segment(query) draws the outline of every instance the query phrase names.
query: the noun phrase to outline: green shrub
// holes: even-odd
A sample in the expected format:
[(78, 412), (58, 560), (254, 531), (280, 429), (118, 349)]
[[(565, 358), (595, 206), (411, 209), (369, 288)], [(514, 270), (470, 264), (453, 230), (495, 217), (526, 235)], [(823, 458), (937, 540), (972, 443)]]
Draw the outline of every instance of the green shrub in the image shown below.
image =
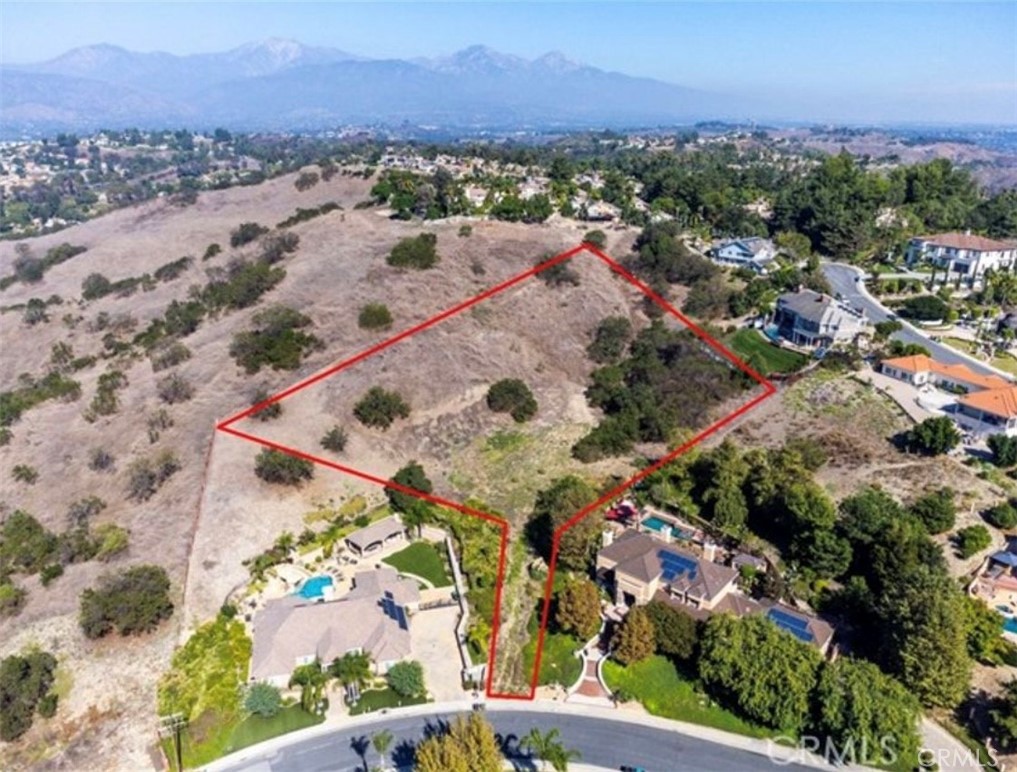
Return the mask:
[(41, 583), (43, 587), (48, 587), (50, 583), (61, 576), (64, 571), (63, 566), (59, 563), (45, 565), (39, 574)]
[(152, 370), (156, 372), (173, 367), (191, 358), (191, 351), (182, 343), (178, 341), (173, 341), (164, 345), (154, 348), (149, 352), (149, 356)]
[(251, 242), (268, 232), (269, 229), (255, 222), (244, 222), (230, 233), (230, 246), (233, 248), (238, 248)]
[(173, 373), (157, 382), (157, 394), (162, 401), (168, 404), (176, 404), (188, 401), (194, 396), (194, 388), (189, 381), (177, 373)]
[(282, 707), (282, 698), (278, 688), (268, 683), (254, 683), (247, 688), (244, 700), (244, 709), (249, 713), (265, 718), (270, 718), (278, 714)]
[(387, 263), (394, 267), (422, 270), (431, 268), (438, 263), (439, 259), (436, 249), (437, 238), (435, 234), (423, 233), (415, 237), (404, 238), (395, 245), (387, 259)]
[(909, 509), (925, 527), (928, 533), (933, 535), (943, 533), (953, 528), (955, 522), (956, 510), (954, 499), (954, 491), (949, 488), (944, 488), (925, 495), (914, 502)]
[[(536, 275), (550, 287), (558, 287), (567, 285), (578, 286), (581, 280), (579, 275), (571, 266), (571, 258), (543, 269)], [(540, 265), (548, 260), (548, 255), (537, 260), (536, 265)]]
[(8, 580), (0, 580), (0, 618), (13, 616), (20, 612), (24, 605), (26, 596), (26, 592), (22, 587), (15, 585)]
[(139, 565), (124, 570), (116, 574), (102, 576), (96, 586), (85, 590), (81, 597), (79, 621), (85, 636), (94, 639), (115, 631), (124, 636), (144, 633), (155, 629), (160, 623), (172, 615), (174, 607), (169, 597), (170, 582), (165, 570), (161, 567), (152, 565)]
[(601, 230), (591, 230), (586, 233), (583, 238), (584, 242), (591, 244), (602, 250), (606, 247), (607, 235)]
[(314, 472), (313, 464), (309, 461), (272, 449), (265, 448), (256, 457), (255, 472), (258, 477), (267, 482), (276, 484), (297, 485), (306, 480), (312, 479)]
[(504, 379), (495, 383), (489, 388), (486, 399), (488, 407), (494, 412), (508, 412), (516, 422), (522, 423), (533, 417), (538, 409), (538, 405), (532, 393), (526, 384), (517, 379)]
[(113, 455), (103, 448), (94, 448), (90, 453), (88, 466), (93, 471), (105, 471), (110, 472), (114, 470), (115, 459)]
[[(251, 417), (263, 422), (273, 420), (281, 416), (283, 410), (281, 401), (275, 401), (263, 407), (252, 415)], [(252, 406), (260, 404), (268, 400), (271, 395), (264, 389), (259, 389), (255, 394), (251, 404)]]
[(101, 561), (108, 561), (125, 551), (128, 547), (129, 541), (129, 530), (112, 523), (107, 523), (98, 527), (95, 531), (95, 538), (99, 546), (94, 557)]
[(372, 387), (359, 402), (355, 405), (353, 410), (355, 417), (368, 427), (380, 428), (386, 431), (397, 418), (407, 418), (410, 413), (410, 407), (398, 392), (388, 391), (380, 387)]
[(29, 484), (34, 484), (38, 479), (38, 471), (33, 467), (24, 464), (20, 464), (13, 467), (12, 472), (12, 477), (17, 481)]
[(614, 363), (620, 359), (633, 336), (632, 324), (626, 317), (614, 316), (602, 319), (595, 330), (593, 340), (586, 349), (588, 357), (592, 360), (600, 364)]
[(1007, 502), (1003, 502), (991, 508), (985, 512), (985, 518), (990, 524), (999, 529), (1008, 530), (1017, 527), (1017, 511), (1011, 503)]
[(32, 515), (22, 510), (17, 510), (7, 516), (0, 527), (0, 567), (7, 571), (18, 571), (29, 574), (34, 574), (56, 559), (58, 543), (57, 537), (47, 529)]
[(58, 705), (58, 696), (52, 692), (45, 695), (40, 699), (37, 707), (37, 711), (42, 718), (51, 718), (55, 715)]
[(310, 318), (290, 308), (283, 306), (276, 306), (260, 312), (253, 317), (254, 329), (236, 334), (230, 347), (230, 354), (247, 373), (256, 373), (264, 366), (280, 369), (292, 370), (299, 366), (304, 356), (312, 350), (323, 347), (322, 341), (301, 329), (311, 325)]
[(217, 243), (210, 243), (206, 249), (202, 257), (202, 261), (208, 260), (216, 256), (221, 253), (221, 246)]
[(956, 532), (954, 540), (957, 548), (958, 555), (962, 558), (968, 558), (989, 547), (993, 541), (991, 535), (984, 525), (973, 525), (961, 529)]
[(55, 679), (56, 659), (48, 652), (34, 650), (21, 655), (11, 655), (0, 661), (0, 707), (0, 740), (11, 742), (22, 736), (32, 726), (34, 715), (37, 711), (44, 717), (51, 717), (55, 712), (56, 706), (55, 695), (47, 701), (48, 693)]
[(180, 469), (180, 463), (174, 454), (170, 451), (164, 451), (151, 459), (145, 458), (139, 459), (132, 463), (128, 471), (128, 483), (127, 494), (129, 498), (139, 501), (145, 501), (152, 497), (167, 480)]
[(368, 304), (361, 309), (358, 318), (358, 324), (362, 329), (377, 330), (386, 329), (390, 328), (393, 322), (392, 316), (388, 308), (383, 304)]
[(472, 226), (469, 224), (464, 224), (460, 226), (458, 232), (458, 236), (463, 238), (467, 238), (471, 236), (473, 232)]
[(322, 438), (320, 443), (323, 448), (337, 453), (341, 453), (345, 449), (348, 439), (346, 431), (342, 428), (338, 426), (333, 426)]
[(423, 669), (420, 663), (416, 661), (404, 661), (393, 664), (386, 674), (386, 680), (391, 689), (403, 697), (413, 697), (425, 695), (426, 690)]

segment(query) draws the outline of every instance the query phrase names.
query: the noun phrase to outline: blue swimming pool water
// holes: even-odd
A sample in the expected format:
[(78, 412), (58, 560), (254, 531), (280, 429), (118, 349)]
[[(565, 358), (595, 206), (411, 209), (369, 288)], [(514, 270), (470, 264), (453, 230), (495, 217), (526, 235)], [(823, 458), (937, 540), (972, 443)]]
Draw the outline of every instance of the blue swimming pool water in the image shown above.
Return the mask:
[(641, 525), (648, 529), (658, 533), (663, 532), (665, 528), (670, 530), (671, 525), (665, 521), (655, 516), (650, 516), (641, 521)]
[(1003, 627), (1005, 631), (1012, 633), (1017, 634), (1017, 618), (1012, 617), (1008, 617), (1005, 622)]
[(323, 597), (325, 588), (333, 586), (333, 579), (329, 576), (315, 576), (309, 578), (303, 582), (294, 594), (306, 599), (317, 599)]

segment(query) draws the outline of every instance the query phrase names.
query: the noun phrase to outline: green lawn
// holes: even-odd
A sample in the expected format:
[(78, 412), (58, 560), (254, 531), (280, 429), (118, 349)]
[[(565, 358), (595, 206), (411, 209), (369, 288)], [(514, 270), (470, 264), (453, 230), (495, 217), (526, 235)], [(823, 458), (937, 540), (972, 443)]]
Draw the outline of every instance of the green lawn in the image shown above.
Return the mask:
[(452, 581), (447, 570), (445, 560), (438, 547), (431, 543), (418, 540), (402, 550), (382, 560), (392, 566), (401, 573), (406, 573), (421, 577), (429, 581), (436, 587), (450, 586)]
[[(322, 723), (323, 717), (307, 713), (297, 704), (282, 709), (274, 718), (263, 718), (250, 716), (237, 723), (236, 719), (220, 720), (215, 713), (208, 712), (198, 719), (196, 726), (187, 727), (182, 735), (183, 766), (187, 769), (203, 766), (227, 754), (280, 735)], [(170, 739), (164, 739), (163, 746), (172, 771), (176, 768), (173, 744)], [(201, 737), (195, 741), (194, 733)]]
[(802, 368), (808, 361), (805, 356), (797, 352), (779, 347), (771, 343), (756, 329), (742, 328), (723, 340), (736, 354), (764, 375), (772, 373), (790, 373)]
[(733, 713), (715, 704), (697, 688), (696, 684), (681, 674), (670, 661), (658, 654), (626, 668), (611, 659), (604, 663), (603, 673), (607, 686), (613, 691), (620, 690), (640, 702), (653, 715), (694, 723), (752, 737), (768, 737), (773, 735), (773, 731), (746, 721)]
[(325, 717), (305, 712), (298, 704), (282, 709), (275, 717), (265, 718), (250, 716), (241, 722), (233, 731), (228, 752), (239, 750), (279, 735), (316, 725), (323, 721)]
[(385, 708), (391, 708), (422, 704), (428, 701), (426, 697), (415, 697), (409, 698), (401, 696), (388, 687), (381, 689), (374, 689), (363, 691), (359, 700), (356, 705), (350, 708), (350, 715), (357, 715), (374, 711)]
[(964, 339), (950, 337), (942, 338), (942, 342), (952, 347), (972, 355), (976, 354), (977, 347), (974, 342)]
[[(550, 632), (545, 635), (538, 678), (538, 685), (560, 684), (566, 687), (572, 686), (579, 679), (582, 669), (582, 661), (573, 654), (582, 645), (577, 639), (567, 634)], [(531, 619), (530, 639), (524, 649), (524, 656), (526, 664), (525, 671), (528, 675), (532, 672), (536, 651), (538, 632)]]
[(990, 364), (995, 367), (1011, 374), (1017, 375), (1017, 360), (1012, 355), (1004, 354), (1003, 355), (995, 357), (991, 360)]

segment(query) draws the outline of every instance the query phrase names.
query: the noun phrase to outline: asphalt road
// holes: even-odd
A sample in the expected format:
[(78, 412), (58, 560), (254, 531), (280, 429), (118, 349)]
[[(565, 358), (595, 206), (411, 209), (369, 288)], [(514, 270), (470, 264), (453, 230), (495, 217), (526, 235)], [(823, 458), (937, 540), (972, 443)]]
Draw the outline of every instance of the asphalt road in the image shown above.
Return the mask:
[[(563, 744), (582, 753), (580, 764), (618, 770), (624, 765), (642, 766), (648, 772), (745, 772), (772, 768), (771, 760), (763, 756), (698, 739), (674, 732), (635, 723), (614, 721), (605, 718), (547, 712), (500, 710), (487, 712), (487, 717), (501, 737), (507, 737), (511, 748), (534, 727), (560, 729)], [(298, 741), (258, 756), (220, 767), (231, 772), (352, 772), (366, 768), (378, 766), (379, 758), (370, 743), (371, 735), (387, 728), (394, 734), (394, 741), (387, 760), (388, 768), (411, 769), (414, 744), (448, 720), (449, 716), (419, 717), (393, 717), (393, 719), (352, 730), (338, 730), (326, 735)], [(537, 770), (537, 764), (519, 755), (514, 760), (518, 770)], [(780, 768), (799, 772), (810, 768), (784, 762)]]
[[(847, 265), (835, 263), (823, 263), (822, 270), (834, 293), (839, 293), (846, 302), (853, 306), (862, 308), (871, 322), (875, 323), (888, 320), (888, 310), (860, 290), (856, 279), (859, 275), (858, 269)], [(963, 364), (975, 371), (986, 375), (998, 374), (991, 369), (961, 355), (953, 348), (933, 341), (928, 337), (916, 331), (904, 321), (904, 328), (892, 337), (905, 343), (914, 343), (929, 349), (935, 359), (946, 364)]]

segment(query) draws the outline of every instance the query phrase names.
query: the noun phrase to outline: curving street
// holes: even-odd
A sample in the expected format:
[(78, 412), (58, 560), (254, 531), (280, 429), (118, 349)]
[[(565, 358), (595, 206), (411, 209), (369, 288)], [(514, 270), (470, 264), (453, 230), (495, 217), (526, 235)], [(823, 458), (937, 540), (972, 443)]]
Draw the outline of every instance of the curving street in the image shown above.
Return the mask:
[[(784, 769), (799, 771), (815, 767), (789, 763), (786, 751), (777, 763), (765, 756), (766, 742), (754, 741), (757, 752), (716, 743), (638, 720), (623, 720), (544, 709), (505, 709), (487, 710), (486, 716), (500, 736), (507, 739), (510, 749), (535, 726), (545, 731), (553, 727), (559, 728), (564, 746), (581, 752), (577, 767), (617, 770), (627, 765), (641, 767), (650, 772), (745, 772), (769, 768), (776, 763)], [(219, 772), (352, 772), (378, 766), (380, 759), (371, 746), (371, 735), (385, 729), (392, 732), (394, 740), (386, 762), (387, 768), (411, 770), (414, 744), (455, 716), (455, 712), (436, 712), (430, 715), (398, 716), (351, 728), (340, 728), (311, 736), (294, 735), (290, 741), (268, 742), (217, 762), (210, 767)], [(517, 770), (537, 770), (537, 763), (517, 752), (512, 760)]]
[[(891, 312), (866, 292), (856, 279), (862, 272), (856, 267), (839, 263), (825, 262), (820, 268), (835, 294), (839, 292), (843, 299), (851, 305), (863, 309), (871, 322), (875, 323), (887, 320)], [(893, 335), (894, 339), (923, 346), (929, 350), (938, 361), (949, 364), (964, 364), (974, 371), (988, 375), (1001, 375), (1002, 373), (951, 347), (934, 341), (904, 320), (900, 320), (904, 324), (903, 329)]]

